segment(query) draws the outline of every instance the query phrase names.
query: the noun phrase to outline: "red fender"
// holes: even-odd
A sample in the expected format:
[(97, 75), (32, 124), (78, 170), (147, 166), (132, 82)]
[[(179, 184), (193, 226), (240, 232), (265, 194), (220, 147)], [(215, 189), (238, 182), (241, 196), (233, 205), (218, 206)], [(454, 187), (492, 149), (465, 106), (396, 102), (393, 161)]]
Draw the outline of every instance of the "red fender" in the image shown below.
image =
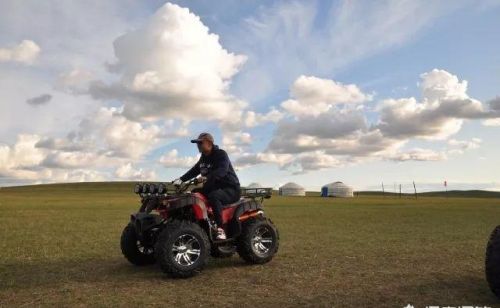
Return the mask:
[(193, 196), (195, 201), (193, 205), (193, 213), (196, 219), (199, 220), (204, 220), (208, 217), (208, 213), (212, 213), (212, 211), (211, 207), (210, 207), (207, 199), (203, 194), (196, 192), (197, 193), (193, 193)]
[[(207, 198), (202, 194), (197, 192), (192, 194), (195, 198), (195, 202), (193, 206), (193, 211), (194, 215), (197, 220), (203, 220), (207, 218), (207, 215), (212, 215), (213, 211), (211, 206)], [(225, 206), (222, 211), (222, 216), (223, 224), (228, 224), (232, 219), (237, 206)]]

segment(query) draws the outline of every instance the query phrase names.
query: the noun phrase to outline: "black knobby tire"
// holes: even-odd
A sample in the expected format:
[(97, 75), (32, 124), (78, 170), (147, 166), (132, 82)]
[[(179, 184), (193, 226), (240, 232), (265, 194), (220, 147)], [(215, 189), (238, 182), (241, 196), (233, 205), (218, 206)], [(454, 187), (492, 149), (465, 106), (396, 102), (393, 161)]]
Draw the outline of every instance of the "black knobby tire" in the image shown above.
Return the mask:
[(490, 288), (495, 295), (500, 298), (500, 226), (497, 226), (493, 231), (490, 236), (487, 246), (486, 252), (485, 267), (486, 277)]
[(212, 245), (211, 252), (211, 256), (215, 258), (228, 258), (232, 256), (236, 253), (236, 248), (237, 247), (232, 244), (229, 244), (225, 245)]
[[(163, 272), (175, 278), (185, 278), (193, 276), (199, 273), (207, 263), (210, 252), (210, 242), (206, 233), (201, 226), (193, 222), (174, 220), (167, 223), (165, 227), (160, 234), (155, 248), (156, 258)], [(186, 258), (182, 257), (176, 260), (180, 252), (179, 247), (183, 247)], [(186, 253), (199, 250), (199, 254), (196, 258), (193, 254)], [(193, 262), (191, 264), (181, 264), (181, 263)], [(181, 243), (189, 244), (192, 246), (186, 245), (181, 245)], [(185, 248), (189, 246), (189, 249)]]
[[(122, 253), (128, 261), (135, 265), (139, 266), (153, 264), (155, 263), (155, 259), (154, 252), (152, 247), (148, 248), (143, 247), (139, 243), (138, 239), (134, 225), (130, 223), (124, 229), (121, 236), (121, 247)], [(141, 247), (143, 248), (141, 252)]]
[[(242, 227), (242, 233), (238, 239), (237, 250), (240, 257), (249, 263), (256, 264), (263, 264), (270, 261), (278, 251), (279, 245), (279, 233), (277, 229), (270, 219), (263, 217), (256, 217), (245, 221)], [(259, 246), (254, 239), (256, 238), (257, 233), (264, 229), (265, 231), (264, 235), (261, 240), (265, 238), (268, 239), (272, 239), (272, 243), (262, 243), (267, 248), (266, 252), (259, 251)]]

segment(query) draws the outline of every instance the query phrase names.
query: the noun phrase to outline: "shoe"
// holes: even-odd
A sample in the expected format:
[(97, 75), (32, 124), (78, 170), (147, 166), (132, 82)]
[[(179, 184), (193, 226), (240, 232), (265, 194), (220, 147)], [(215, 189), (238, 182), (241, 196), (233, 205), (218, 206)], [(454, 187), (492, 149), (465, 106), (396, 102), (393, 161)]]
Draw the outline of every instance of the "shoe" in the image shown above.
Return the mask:
[(224, 229), (220, 228), (217, 228), (217, 235), (216, 239), (219, 240), (224, 240), (226, 239), (226, 235)]

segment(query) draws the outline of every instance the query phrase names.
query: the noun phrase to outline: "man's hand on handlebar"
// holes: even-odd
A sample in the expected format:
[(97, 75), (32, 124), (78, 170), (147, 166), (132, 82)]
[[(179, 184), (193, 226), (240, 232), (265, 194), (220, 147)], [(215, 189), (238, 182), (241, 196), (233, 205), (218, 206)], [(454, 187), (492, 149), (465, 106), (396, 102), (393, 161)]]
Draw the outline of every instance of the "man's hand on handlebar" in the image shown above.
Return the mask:
[(203, 176), (200, 176), (196, 178), (195, 181), (196, 184), (205, 183), (207, 179), (207, 178)]
[(175, 179), (172, 183), (173, 185), (179, 187), (177, 186), (181, 186), (182, 182), (183, 183), (181, 179), (179, 178)]

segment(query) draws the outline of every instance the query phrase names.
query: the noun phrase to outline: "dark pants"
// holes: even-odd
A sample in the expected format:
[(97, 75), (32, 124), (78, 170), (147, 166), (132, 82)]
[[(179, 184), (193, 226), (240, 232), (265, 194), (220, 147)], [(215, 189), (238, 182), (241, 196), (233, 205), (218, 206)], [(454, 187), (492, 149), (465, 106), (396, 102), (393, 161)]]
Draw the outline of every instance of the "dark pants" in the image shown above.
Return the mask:
[(240, 198), (240, 190), (230, 187), (226, 187), (226, 188), (214, 190), (205, 195), (212, 206), (214, 217), (218, 227), (221, 227), (223, 223), (222, 220), (222, 210), (224, 205), (226, 205), (237, 202)]

